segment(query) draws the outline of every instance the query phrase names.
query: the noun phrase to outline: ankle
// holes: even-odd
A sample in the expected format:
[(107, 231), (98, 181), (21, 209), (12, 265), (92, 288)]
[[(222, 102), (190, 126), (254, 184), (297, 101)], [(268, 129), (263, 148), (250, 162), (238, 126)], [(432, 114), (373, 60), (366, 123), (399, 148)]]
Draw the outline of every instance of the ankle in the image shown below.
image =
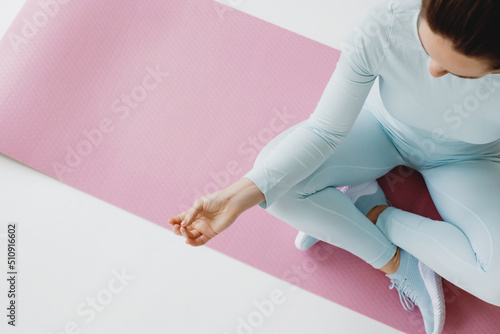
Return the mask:
[(377, 221), (379, 216), (385, 209), (389, 207), (389, 205), (378, 205), (374, 207), (367, 213), (366, 217), (375, 224), (376, 224)]
[(380, 270), (387, 274), (392, 274), (398, 271), (400, 264), (400, 250), (398, 247), (397, 250), (394, 256), (393, 257), (384, 267), (380, 268)]

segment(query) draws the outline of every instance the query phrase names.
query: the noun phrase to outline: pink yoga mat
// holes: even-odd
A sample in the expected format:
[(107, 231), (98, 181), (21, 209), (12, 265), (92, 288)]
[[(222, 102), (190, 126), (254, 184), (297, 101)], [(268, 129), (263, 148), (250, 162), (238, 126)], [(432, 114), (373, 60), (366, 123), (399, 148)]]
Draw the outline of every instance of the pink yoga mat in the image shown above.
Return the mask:
[[(0, 152), (78, 189), (167, 228), (167, 219), (185, 210), (198, 196), (218, 190), (234, 182), (251, 169), (257, 153), (277, 134), (308, 117), (313, 111), (338, 61), (339, 51), (216, 2), (208, 0), (102, 1), (28, 0), (0, 44)], [(409, 314), (403, 310), (396, 292), (388, 290), (389, 282), (384, 275), (345, 251), (321, 242), (306, 252), (297, 250), (294, 245), (296, 230), (257, 206), (242, 214), (229, 229), (206, 245), (265, 272), (408, 333), (424, 333), (420, 313)], [(500, 317), (500, 310), (447, 283), (445, 287), (448, 312), (445, 333), (494, 333)], [(395, 206), (438, 219), (421, 178), (414, 173), (394, 179), (381, 178), (381, 184)], [(237, 319), (231, 319), (220, 328), (206, 329), (212, 332), (236, 328)]]

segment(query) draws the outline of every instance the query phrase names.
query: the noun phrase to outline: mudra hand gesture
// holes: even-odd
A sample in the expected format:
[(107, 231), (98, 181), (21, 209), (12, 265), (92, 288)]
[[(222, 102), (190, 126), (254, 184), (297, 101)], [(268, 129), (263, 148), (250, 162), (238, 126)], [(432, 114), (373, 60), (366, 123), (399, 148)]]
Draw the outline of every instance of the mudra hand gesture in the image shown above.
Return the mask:
[(172, 225), (174, 234), (187, 238), (185, 243), (194, 246), (199, 246), (203, 245), (229, 227), (243, 211), (265, 200), (264, 196), (257, 186), (250, 180), (242, 177), (240, 180), (222, 190), (197, 198), (192, 207), (176, 216), (168, 219), (168, 223)]

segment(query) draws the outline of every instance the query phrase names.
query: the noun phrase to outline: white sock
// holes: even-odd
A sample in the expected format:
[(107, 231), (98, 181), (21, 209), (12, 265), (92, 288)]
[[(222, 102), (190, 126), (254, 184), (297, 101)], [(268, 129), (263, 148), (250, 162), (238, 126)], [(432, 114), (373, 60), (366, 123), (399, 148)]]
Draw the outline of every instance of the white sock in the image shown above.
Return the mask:
[(354, 204), (356, 208), (362, 212), (365, 216), (372, 208), (378, 205), (389, 205), (382, 190), (378, 184), (376, 180), (370, 181), (356, 185), (349, 186), (344, 188), (343, 191), (351, 200)]

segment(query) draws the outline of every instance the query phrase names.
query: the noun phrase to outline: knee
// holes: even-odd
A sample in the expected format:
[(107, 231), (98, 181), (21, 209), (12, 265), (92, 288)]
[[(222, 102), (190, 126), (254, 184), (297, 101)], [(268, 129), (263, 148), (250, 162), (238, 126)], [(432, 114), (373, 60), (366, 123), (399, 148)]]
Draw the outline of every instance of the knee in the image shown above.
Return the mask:
[(492, 294), (491, 300), (485, 300), (488, 302), (496, 306), (500, 307), (500, 288), (498, 288), (498, 284), (497, 282), (496, 290)]
[(483, 273), (487, 276), (486, 280), (486, 284), (482, 284), (482, 288), (485, 298), (480, 298), (489, 303), (500, 307), (500, 272), (496, 271), (495, 273), (489, 272)]
[(302, 200), (301, 196), (296, 187), (293, 187), (287, 191), (279, 196), (279, 197), (275, 199), (272, 205), (268, 206), (266, 210), (269, 212), (273, 211), (277, 212), (284, 211), (289, 211), (298, 205), (298, 201)]
[(494, 275), (494, 276), (491, 281), (492, 281), (490, 287), (491, 285), (491, 292), (492, 298), (490, 302), (492, 304), (500, 307), (500, 275)]
[[(299, 126), (306, 121), (305, 120), (292, 126), (277, 134), (272, 132), (275, 136), (261, 149), (256, 158), (254, 163), (254, 167), (258, 167), (261, 163), (277, 145)], [(265, 142), (264, 138), (261, 140), (259, 135), (256, 136), (260, 138), (253, 137), (249, 140), (253, 145), (255, 141)], [(244, 151), (250, 151), (249, 149)]]

